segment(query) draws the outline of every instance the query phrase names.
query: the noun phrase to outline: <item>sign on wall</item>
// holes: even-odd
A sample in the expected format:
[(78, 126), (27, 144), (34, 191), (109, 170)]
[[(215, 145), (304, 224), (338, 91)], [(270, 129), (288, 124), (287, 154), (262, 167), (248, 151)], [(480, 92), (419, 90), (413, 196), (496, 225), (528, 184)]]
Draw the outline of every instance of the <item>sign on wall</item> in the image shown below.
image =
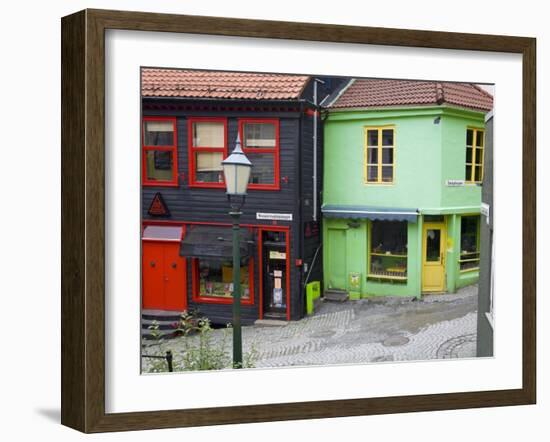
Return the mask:
[(256, 215), (256, 219), (261, 220), (266, 220), (287, 221), (292, 221), (293, 217), (292, 213), (265, 213), (257, 212)]

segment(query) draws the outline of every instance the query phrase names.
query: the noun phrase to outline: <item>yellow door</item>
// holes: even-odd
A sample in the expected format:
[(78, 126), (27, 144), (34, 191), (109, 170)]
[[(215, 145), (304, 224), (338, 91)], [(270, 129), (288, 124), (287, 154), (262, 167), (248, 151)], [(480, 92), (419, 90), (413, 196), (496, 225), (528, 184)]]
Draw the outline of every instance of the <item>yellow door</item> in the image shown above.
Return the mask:
[(446, 229), (444, 223), (425, 223), (423, 227), (423, 250), (422, 254), (423, 260), (422, 283), (422, 292), (441, 292), (445, 291), (445, 261)]

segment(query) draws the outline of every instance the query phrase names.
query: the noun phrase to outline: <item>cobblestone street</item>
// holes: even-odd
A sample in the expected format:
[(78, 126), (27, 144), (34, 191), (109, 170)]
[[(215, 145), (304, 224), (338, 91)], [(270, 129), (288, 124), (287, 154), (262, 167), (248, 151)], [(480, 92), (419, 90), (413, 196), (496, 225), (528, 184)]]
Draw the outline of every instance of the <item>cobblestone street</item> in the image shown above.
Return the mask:
[[(254, 348), (257, 353), (255, 367), (270, 367), (316, 365), (438, 359), (466, 357), (476, 357), (476, 330), (477, 286), (471, 286), (460, 290), (456, 294), (430, 295), (414, 301), (395, 298), (378, 298), (340, 303), (324, 302), (313, 316), (281, 326), (243, 326), (243, 349), (245, 353)], [(183, 348), (183, 339), (196, 339), (196, 337), (179, 337), (160, 344), (147, 343), (148, 350), (157, 352), (169, 349), (173, 351), (177, 369), (178, 354)], [(226, 330), (214, 330), (215, 339), (220, 340)], [(231, 338), (229, 334), (228, 348), (231, 352)], [(144, 372), (148, 363), (144, 360)]]

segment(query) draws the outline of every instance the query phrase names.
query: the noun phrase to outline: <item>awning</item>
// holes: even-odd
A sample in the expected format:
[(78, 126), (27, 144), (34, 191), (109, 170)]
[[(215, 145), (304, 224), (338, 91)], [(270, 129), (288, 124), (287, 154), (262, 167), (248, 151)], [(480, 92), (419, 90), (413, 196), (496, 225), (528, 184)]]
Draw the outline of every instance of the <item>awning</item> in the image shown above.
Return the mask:
[(166, 226), (150, 225), (145, 227), (142, 238), (144, 240), (167, 241), (180, 241), (182, 236), (182, 226)]
[(321, 209), (324, 216), (330, 218), (348, 218), (393, 221), (400, 221), (417, 222), (418, 213), (418, 209), (398, 208), (394, 208), (367, 206), (337, 205), (323, 205)]
[[(231, 260), (233, 256), (232, 227), (198, 226), (189, 226), (186, 232), (185, 237), (181, 242), (180, 249), (180, 255), (186, 257), (201, 258), (206, 259), (219, 258)], [(254, 243), (253, 234), (246, 228), (240, 228), (240, 251), (241, 261), (244, 262), (252, 255), (252, 247)]]

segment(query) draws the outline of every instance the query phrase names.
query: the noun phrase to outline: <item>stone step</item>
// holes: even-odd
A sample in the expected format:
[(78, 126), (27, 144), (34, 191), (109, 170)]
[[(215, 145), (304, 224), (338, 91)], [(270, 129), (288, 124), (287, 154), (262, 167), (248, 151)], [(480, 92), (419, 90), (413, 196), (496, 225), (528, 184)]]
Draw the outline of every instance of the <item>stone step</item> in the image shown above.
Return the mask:
[(152, 320), (165, 321), (171, 321), (175, 322), (180, 320), (182, 312), (173, 311), (159, 310), (147, 310), (143, 309), (141, 313), (142, 319)]
[(329, 289), (324, 291), (324, 299), (328, 301), (339, 302), (344, 302), (348, 300), (349, 298), (349, 294), (347, 291), (334, 289)]
[(288, 325), (288, 321), (276, 319), (259, 319), (255, 321), (254, 320), (254, 325), (272, 327), (279, 327)]

